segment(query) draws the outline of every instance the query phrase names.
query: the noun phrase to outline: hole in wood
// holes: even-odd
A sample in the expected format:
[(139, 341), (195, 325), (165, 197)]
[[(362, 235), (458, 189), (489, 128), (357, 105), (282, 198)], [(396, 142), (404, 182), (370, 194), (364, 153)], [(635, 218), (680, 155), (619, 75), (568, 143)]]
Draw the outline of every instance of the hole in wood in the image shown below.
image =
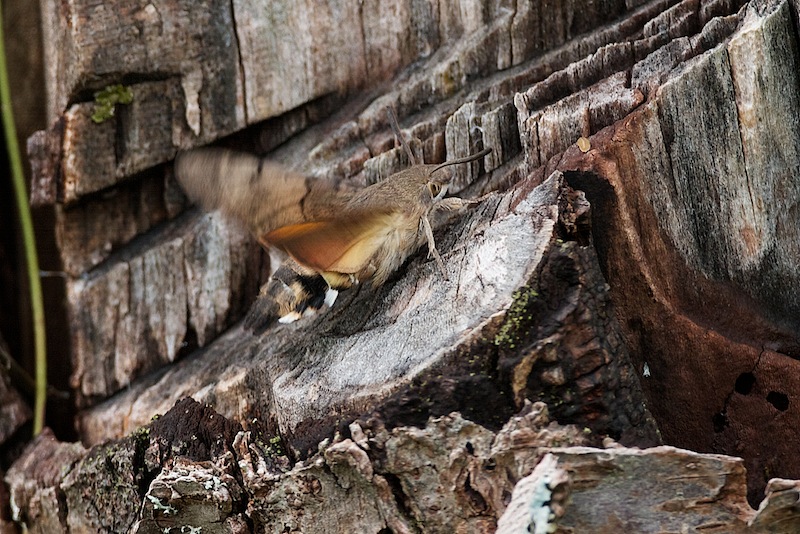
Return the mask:
[(737, 393), (744, 395), (750, 394), (754, 385), (756, 380), (754, 374), (747, 372), (739, 375), (736, 380), (734, 388)]
[(767, 401), (780, 411), (787, 411), (789, 404), (789, 400), (787, 395), (779, 392), (772, 391), (766, 396)]

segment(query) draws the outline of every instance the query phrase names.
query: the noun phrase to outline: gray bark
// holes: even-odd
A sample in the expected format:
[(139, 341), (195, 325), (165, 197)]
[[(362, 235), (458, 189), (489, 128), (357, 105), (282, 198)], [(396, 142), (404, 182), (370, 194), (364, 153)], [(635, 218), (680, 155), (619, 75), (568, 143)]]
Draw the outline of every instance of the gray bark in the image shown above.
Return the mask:
[[(190, 525), (216, 532), (280, 531), (539, 532), (552, 522), (556, 532), (621, 530), (635, 523), (654, 531), (791, 532), (798, 513), (785, 503), (796, 496), (798, 479), (798, 373), (797, 180), (800, 150), (797, 2), (761, 1), (605, 2), (547, 8), (546, 3), (404, 3), (308, 13), (309, 5), (266, 13), (247, 3), (163, 9), (147, 4), (114, 22), (76, 0), (50, 7), (47, 31), (61, 45), (48, 51), (55, 128), (31, 141), (42, 199), (60, 202), (58, 226), (73, 336), (73, 387), (80, 403), (79, 430), (89, 450), (40, 437), (6, 475), (21, 519), (35, 529), (156, 532)], [(236, 325), (268, 267), (250, 238), (216, 216), (187, 211), (166, 164), (178, 149), (214, 141), (259, 153), (340, 187), (364, 187), (401, 167), (384, 116), (388, 105), (397, 109), (403, 129), (428, 162), (462, 156), (481, 145), (495, 148), (483, 161), (457, 171), (454, 190), (479, 204), (439, 224), (435, 235), (449, 275), (445, 278), (420, 252), (384, 288), (344, 292), (333, 309), (256, 337)], [(104, 124), (93, 124), (85, 93), (122, 80), (120, 72), (133, 74), (134, 102)], [(623, 445), (676, 445), (698, 450), (614, 448), (610, 436)], [(63, 30), (57, 23), (66, 5), (82, 24)], [(356, 23), (362, 39), (342, 39), (337, 29)], [(34, 465), (42, 454), (55, 455), (51, 467)], [(198, 38), (212, 46), (200, 54)], [(743, 460), (708, 453), (742, 454)]]

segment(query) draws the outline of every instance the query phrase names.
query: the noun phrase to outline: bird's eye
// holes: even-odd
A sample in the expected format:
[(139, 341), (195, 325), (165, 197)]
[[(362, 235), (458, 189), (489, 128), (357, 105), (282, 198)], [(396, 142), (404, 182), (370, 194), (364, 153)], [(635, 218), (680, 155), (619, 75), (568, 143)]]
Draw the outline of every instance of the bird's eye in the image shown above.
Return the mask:
[(437, 183), (433, 182), (429, 182), (428, 185), (429, 190), (432, 198), (434, 198), (438, 196), (441, 191), (441, 185)]

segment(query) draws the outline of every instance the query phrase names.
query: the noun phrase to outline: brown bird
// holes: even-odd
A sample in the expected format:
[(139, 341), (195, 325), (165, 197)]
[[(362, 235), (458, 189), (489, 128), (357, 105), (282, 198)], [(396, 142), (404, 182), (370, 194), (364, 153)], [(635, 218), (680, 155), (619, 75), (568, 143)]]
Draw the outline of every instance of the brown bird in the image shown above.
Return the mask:
[(338, 290), (369, 280), (374, 288), (382, 285), (422, 244), (427, 243), (429, 252), (444, 274), (444, 266), (435, 245), (430, 219), (435, 210), (457, 210), (468, 203), (458, 197), (444, 198), (450, 176), (440, 170), (450, 165), (471, 162), (490, 153), (489, 147), (474, 155), (439, 164), (419, 164), (400, 132), (393, 110), (389, 109), (390, 122), (411, 163), (410, 167), (357, 192), (337, 192), (325, 181), (312, 179), (252, 155), (216, 148), (197, 149), (180, 154), (176, 160), (175, 169), (177, 179), (191, 200), (208, 210), (219, 209), (225, 214), (243, 222), (265, 248), (275, 247), (289, 255), (264, 288), (245, 325), (260, 330), (279, 316), (282, 323), (297, 320), (305, 311), (318, 309), (325, 303), (332, 305)]

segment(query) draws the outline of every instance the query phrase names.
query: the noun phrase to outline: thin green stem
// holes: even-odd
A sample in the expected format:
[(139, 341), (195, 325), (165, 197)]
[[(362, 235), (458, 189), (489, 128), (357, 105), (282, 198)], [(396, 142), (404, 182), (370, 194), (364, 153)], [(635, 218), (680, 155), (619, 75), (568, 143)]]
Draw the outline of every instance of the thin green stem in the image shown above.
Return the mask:
[(47, 367), (44, 311), (37, 253), (31, 215), (13, 115), (7, 69), (3, 26), (2, 7), (0, 2), (0, 109), (16, 200), (17, 212), (22, 233), (27, 267), (33, 323), (35, 354), (36, 379), (33, 434), (39, 434), (43, 428), (47, 390)]

